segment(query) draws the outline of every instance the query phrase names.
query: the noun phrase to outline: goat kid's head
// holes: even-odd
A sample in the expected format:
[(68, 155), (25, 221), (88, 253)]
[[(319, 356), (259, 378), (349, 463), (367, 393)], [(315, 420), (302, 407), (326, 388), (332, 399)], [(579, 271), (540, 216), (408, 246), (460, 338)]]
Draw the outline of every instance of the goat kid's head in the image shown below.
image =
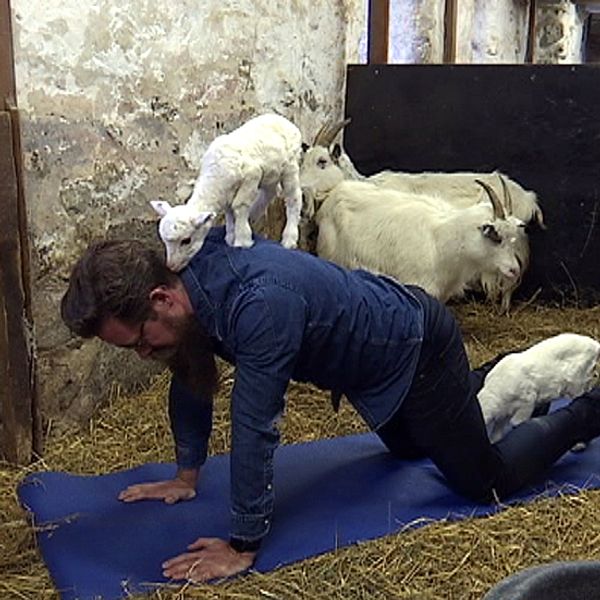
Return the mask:
[(151, 205), (160, 218), (158, 232), (166, 250), (166, 266), (173, 271), (178, 271), (184, 268), (194, 255), (200, 250), (216, 216), (215, 212), (199, 212), (191, 210), (187, 204), (172, 206), (166, 201), (151, 201)]
[(479, 226), (479, 230), (486, 245), (486, 254), (491, 252), (495, 266), (503, 276), (510, 280), (518, 280), (522, 275), (523, 266), (520, 261), (516, 252), (519, 240), (526, 235), (524, 222), (510, 214), (512, 207), (512, 202), (508, 188), (502, 177), (500, 176), (505, 198), (504, 204), (500, 199), (492, 187), (484, 181), (477, 179), (476, 182), (483, 187), (493, 207), (493, 217), (491, 221), (486, 221)]

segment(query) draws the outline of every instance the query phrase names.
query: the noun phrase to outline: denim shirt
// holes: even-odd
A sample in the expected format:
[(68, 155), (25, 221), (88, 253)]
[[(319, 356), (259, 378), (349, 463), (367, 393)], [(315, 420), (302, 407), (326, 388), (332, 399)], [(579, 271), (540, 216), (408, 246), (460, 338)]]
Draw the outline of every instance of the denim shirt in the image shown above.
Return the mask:
[[(377, 429), (393, 415), (405, 397), (414, 375), (423, 336), (423, 309), (414, 296), (398, 282), (360, 270), (349, 271), (302, 251), (285, 249), (277, 243), (257, 238), (252, 248), (231, 248), (224, 242), (224, 228), (213, 228), (200, 251), (180, 274), (198, 320), (216, 342), (217, 354), (235, 365), (235, 379), (231, 399), (231, 486), (232, 536), (250, 541), (263, 537), (269, 529), (273, 503), (273, 455), (279, 439), (276, 423), (283, 410), (285, 392), (289, 381), (310, 382), (321, 388), (343, 393), (372, 429)], [(179, 466), (198, 466), (204, 462), (210, 428), (210, 410), (174, 381), (170, 395), (171, 416)]]

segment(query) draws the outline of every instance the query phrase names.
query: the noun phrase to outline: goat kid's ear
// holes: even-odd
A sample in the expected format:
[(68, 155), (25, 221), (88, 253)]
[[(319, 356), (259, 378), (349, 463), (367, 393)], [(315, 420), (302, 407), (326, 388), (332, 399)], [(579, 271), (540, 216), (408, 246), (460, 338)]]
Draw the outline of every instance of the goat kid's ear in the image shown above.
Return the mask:
[(162, 217), (166, 215), (168, 211), (172, 208), (168, 201), (150, 201), (151, 206), (158, 215)]
[(202, 212), (197, 215), (192, 219), (192, 223), (195, 228), (197, 228), (207, 223), (212, 220), (216, 217), (216, 213), (212, 211), (207, 212)]
[(501, 243), (501, 238), (493, 224), (488, 223), (480, 226), (480, 229), (483, 236), (487, 238), (491, 241), (497, 244)]
[(330, 154), (331, 154), (332, 159), (337, 162), (338, 161), (340, 157), (342, 152), (341, 147), (339, 143), (335, 143), (333, 147)]

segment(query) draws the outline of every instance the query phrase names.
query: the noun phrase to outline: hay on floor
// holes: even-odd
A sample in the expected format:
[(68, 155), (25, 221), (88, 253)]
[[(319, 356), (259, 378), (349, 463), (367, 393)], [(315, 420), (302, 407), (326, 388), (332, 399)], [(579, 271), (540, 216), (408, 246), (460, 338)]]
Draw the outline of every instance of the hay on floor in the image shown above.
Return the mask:
[[(209, 598), (214, 599), (305, 599), (360, 598), (379, 599), (400, 598), (476, 600), (502, 578), (533, 565), (556, 560), (600, 559), (600, 492), (586, 491), (573, 496), (541, 500), (528, 505), (511, 508), (491, 517), (448, 523), (438, 523), (323, 555), (267, 574), (254, 574), (216, 586), (179, 586), (154, 592), (153, 599)], [(48, 426), (45, 457), (27, 470), (0, 464), (1, 491), (0, 496), (0, 568), (3, 574), (0, 584), (0, 598), (30, 599), (58, 598), (36, 548), (33, 534), (16, 497), (16, 485), (28, 471), (46, 469), (98, 474), (128, 468), (144, 462), (173, 460), (171, 438), (165, 411), (165, 400), (168, 377), (163, 375), (141, 394), (127, 398), (115, 387), (110, 403), (102, 408), (86, 428)], [(600, 338), (600, 307), (582, 310), (526, 306), (509, 317), (498, 316), (488, 307), (471, 302), (452, 306), (462, 328), (471, 362), (475, 366), (500, 352), (523, 347), (560, 332), (571, 331)], [(365, 431), (365, 426), (345, 402), (337, 415), (331, 411), (328, 395), (307, 385), (291, 384), (282, 429), (282, 443), (305, 441)], [(228, 393), (231, 386), (231, 369), (223, 369), (221, 391), (217, 400), (210, 452), (214, 454), (229, 451)]]

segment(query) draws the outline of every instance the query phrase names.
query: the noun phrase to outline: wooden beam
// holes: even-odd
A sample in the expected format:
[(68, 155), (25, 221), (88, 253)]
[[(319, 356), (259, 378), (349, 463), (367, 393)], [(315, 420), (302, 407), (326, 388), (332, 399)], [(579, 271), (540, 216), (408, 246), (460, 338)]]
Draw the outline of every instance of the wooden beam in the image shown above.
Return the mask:
[(527, 45), (525, 59), (525, 63), (534, 63), (535, 59), (536, 33), (536, 22), (537, 0), (530, 0), (529, 7), (529, 17), (528, 26)]
[(13, 52), (10, 4), (9, 0), (0, 0), (0, 110), (5, 110), (8, 108), (7, 103), (16, 104), (16, 95)]
[(22, 271), (18, 206), (18, 186), (16, 162), (13, 150), (13, 135), (11, 115), (8, 111), (0, 111), (0, 144), (4, 150), (0, 154), (0, 210), (2, 214), (0, 221), (0, 323), (0, 413), (2, 427), (1, 448), (3, 457), (10, 462), (23, 463), (30, 461), (32, 455), (34, 422), (32, 414), (34, 369), (30, 327), (26, 317), (26, 304)]
[(455, 63), (457, 54), (457, 34), (458, 0), (446, 0), (445, 4), (444, 27), (444, 63)]
[(369, 0), (368, 45), (368, 56), (367, 60), (368, 64), (386, 64), (388, 60), (389, 34), (389, 0)]
[(29, 250), (24, 192), (19, 114), (16, 105), (16, 93), (10, 0), (0, 0), (0, 149), (0, 231), (0, 455), (9, 462), (24, 463), (31, 461), (32, 452), (41, 453), (41, 429), (35, 391), (35, 365), (32, 332)]

